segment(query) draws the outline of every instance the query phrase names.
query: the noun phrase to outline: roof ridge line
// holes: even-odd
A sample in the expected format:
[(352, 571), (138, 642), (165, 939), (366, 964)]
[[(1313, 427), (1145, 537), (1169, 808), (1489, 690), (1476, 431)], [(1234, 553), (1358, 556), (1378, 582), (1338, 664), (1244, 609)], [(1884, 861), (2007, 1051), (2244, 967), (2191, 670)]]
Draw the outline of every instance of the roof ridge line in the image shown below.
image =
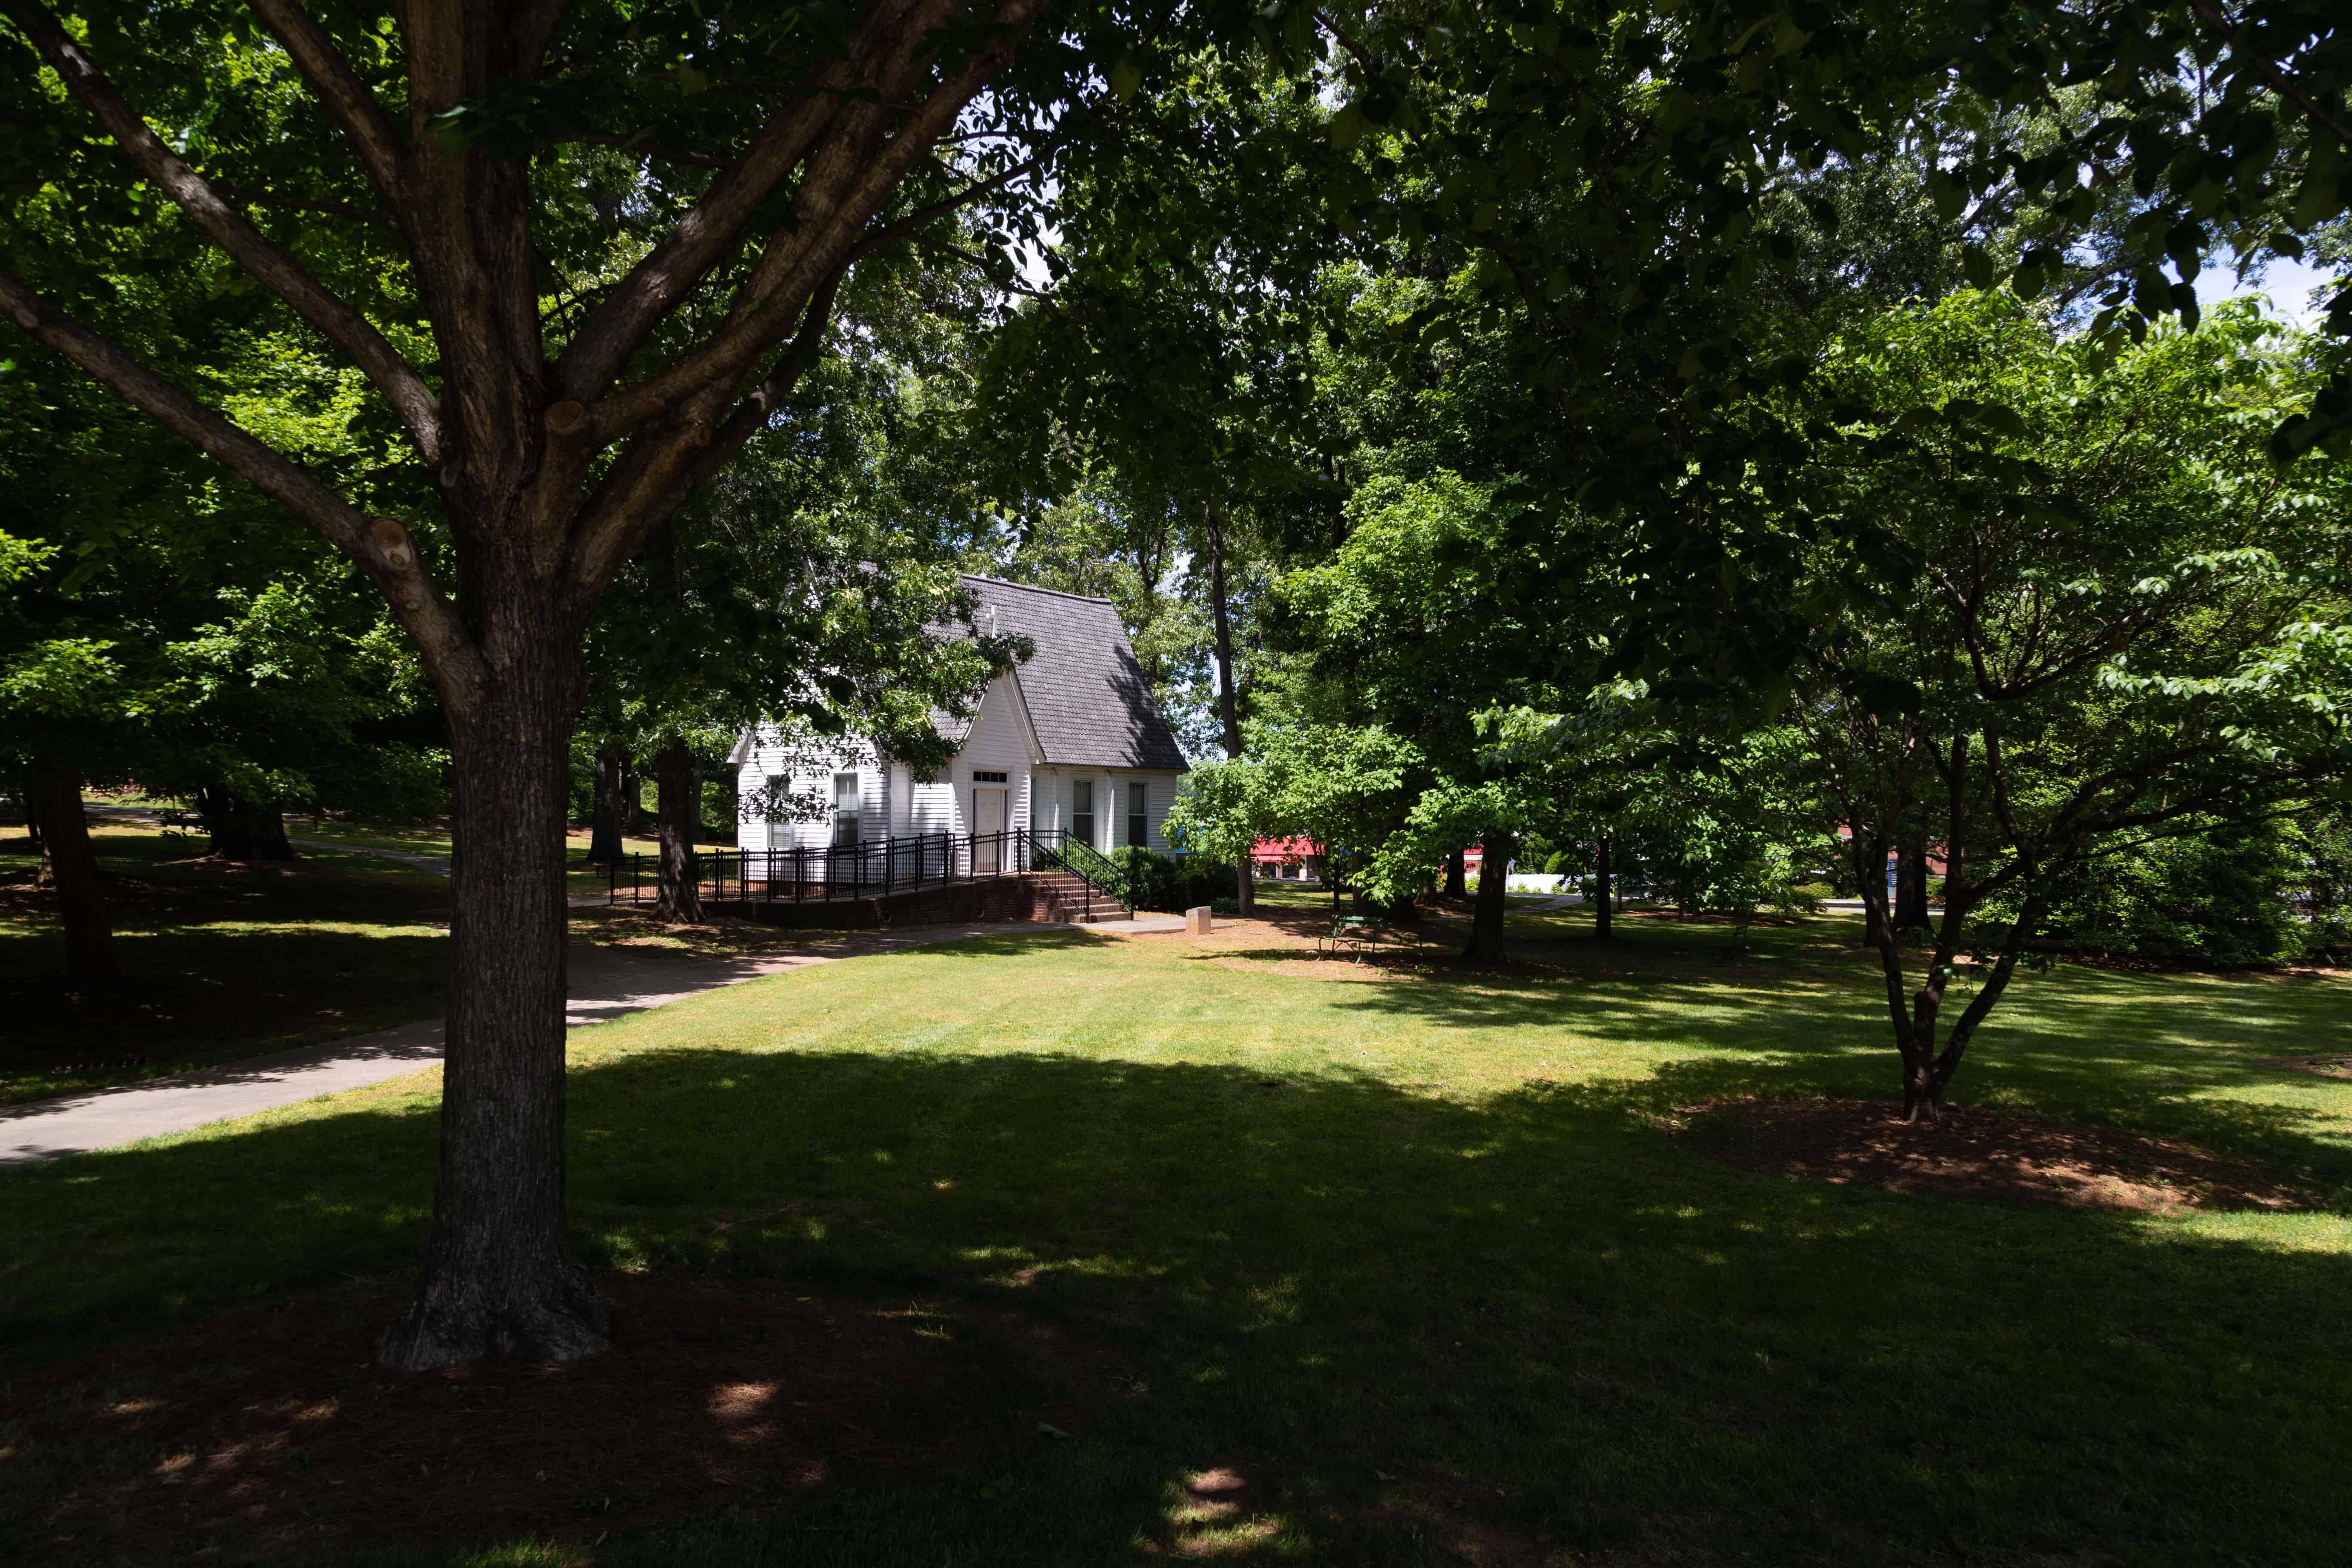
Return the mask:
[(988, 583), (1014, 588), (1024, 592), (1049, 595), (1085, 603), (1114, 605), (1115, 602), (1108, 597), (1081, 595), (1035, 584), (1020, 583), (975, 573), (960, 573), (960, 577), (972, 581)]

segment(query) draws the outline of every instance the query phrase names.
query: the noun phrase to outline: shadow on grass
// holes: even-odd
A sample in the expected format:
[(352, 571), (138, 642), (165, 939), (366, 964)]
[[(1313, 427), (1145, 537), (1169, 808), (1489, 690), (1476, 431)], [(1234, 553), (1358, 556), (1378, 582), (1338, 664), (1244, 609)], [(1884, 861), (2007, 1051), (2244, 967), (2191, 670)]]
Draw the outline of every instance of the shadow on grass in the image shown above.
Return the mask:
[[(1624, 1088), (1536, 1086), (1469, 1105), (1365, 1078), (1007, 1054), (646, 1049), (574, 1073), (571, 1178), (578, 1246), (602, 1266), (809, 1283), (877, 1299), (985, 1300), (1065, 1321), (1126, 1357), (1144, 1391), (1074, 1442), (1011, 1454), (989, 1479), (823, 1498), (771, 1520), (721, 1517), (597, 1552), (598, 1563), (1111, 1563), (1150, 1548), (1258, 1561), (1445, 1563), (1486, 1537), (1699, 1561), (1874, 1561), (2093, 1552), (2119, 1561), (2329, 1561), (2347, 1520), (2336, 1458), (2352, 1435), (2352, 1384), (2340, 1334), (2352, 1258), (2205, 1238), (2190, 1228), (2087, 1211), (1994, 1209), (1750, 1176), (1713, 1163), (1651, 1131), (1641, 1114), (1662, 1093), (1692, 1093), (1704, 1066)], [(0, 1353), (18, 1364), (347, 1275), (394, 1276), (415, 1257), (431, 1188), (434, 1118), (423, 1099), (157, 1149), (85, 1157), (1, 1178)], [(0, 1463), (1, 1550), (25, 1561), (37, 1539), (41, 1476)], [(1219, 1467), (1249, 1479), (1245, 1505), (1220, 1514), (1181, 1483)], [(1089, 942), (1083, 933), (1039, 933), (990, 941)]]
[[(1899, 1068), (1876, 959), (1844, 946), (1833, 921), (1770, 932), (1747, 955), (1695, 929), (1654, 923), (1603, 945), (1584, 933), (1519, 932), (1509, 965), (1438, 965), (1343, 988), (1340, 1010), (1474, 1031), (1555, 1026), (1622, 1045), (1697, 1055), (1660, 1068), (1645, 1103), (1654, 1107), (1717, 1093), (1832, 1093), (1888, 1099), (1899, 1093)], [(1957, 1101), (2028, 1108), (2068, 1119), (2127, 1126), (2276, 1162), (2334, 1187), (2352, 1184), (2352, 1138), (2336, 1093), (2263, 1058), (2347, 1047), (2343, 984), (2304, 974), (2163, 975), (2062, 965), (2047, 974), (2021, 975), (1981, 1030), (1952, 1089)], [(1972, 993), (1964, 984), (1949, 1005), (1957, 1010)]]

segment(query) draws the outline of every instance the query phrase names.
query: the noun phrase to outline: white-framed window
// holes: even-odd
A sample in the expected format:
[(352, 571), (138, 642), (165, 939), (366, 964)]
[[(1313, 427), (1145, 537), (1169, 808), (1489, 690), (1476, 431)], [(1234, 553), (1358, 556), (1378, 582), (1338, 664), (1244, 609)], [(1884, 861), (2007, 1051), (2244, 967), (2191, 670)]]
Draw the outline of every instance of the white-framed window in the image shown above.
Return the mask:
[(1072, 806), (1071, 837), (1078, 842), (1092, 847), (1095, 844), (1095, 816), (1094, 781), (1090, 779), (1076, 779), (1072, 781)]
[(1148, 846), (1150, 835), (1148, 802), (1149, 796), (1148, 784), (1143, 781), (1130, 781), (1127, 787), (1128, 844), (1134, 846)]
[(775, 773), (765, 774), (764, 791), (765, 820), (772, 825), (784, 821), (784, 801), (788, 792), (788, 775)]
[(837, 846), (856, 846), (861, 842), (861, 807), (860, 775), (855, 772), (837, 772), (833, 776), (834, 796), (834, 843)]

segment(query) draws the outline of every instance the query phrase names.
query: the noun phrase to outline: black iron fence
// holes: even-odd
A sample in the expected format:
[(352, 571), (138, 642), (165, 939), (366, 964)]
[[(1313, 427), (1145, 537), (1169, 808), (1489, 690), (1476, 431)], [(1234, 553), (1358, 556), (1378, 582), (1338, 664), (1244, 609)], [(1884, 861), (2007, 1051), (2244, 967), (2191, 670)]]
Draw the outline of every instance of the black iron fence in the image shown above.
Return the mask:
[[(845, 845), (762, 849), (698, 849), (689, 856), (688, 872), (702, 897), (715, 900), (764, 904), (851, 900), (913, 891), (961, 882), (1045, 871), (1066, 871), (1082, 882), (1081, 904), (1088, 916), (1095, 895), (1131, 905), (1124, 875), (1114, 861), (1064, 830), (1021, 828), (988, 834), (926, 834)], [(608, 903), (621, 903), (624, 886), (632, 903), (651, 897), (659, 884), (659, 856), (631, 852), (608, 866)]]

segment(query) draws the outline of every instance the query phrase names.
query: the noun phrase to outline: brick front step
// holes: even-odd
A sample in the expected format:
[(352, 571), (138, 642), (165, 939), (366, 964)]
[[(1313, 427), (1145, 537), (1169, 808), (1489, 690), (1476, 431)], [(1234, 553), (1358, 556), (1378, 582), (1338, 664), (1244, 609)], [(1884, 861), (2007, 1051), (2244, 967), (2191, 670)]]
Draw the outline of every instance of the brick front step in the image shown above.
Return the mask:
[(1028, 872), (1027, 879), (1039, 889), (1055, 908), (1055, 918), (1066, 923), (1097, 923), (1131, 919), (1131, 911), (1120, 901), (1097, 890), (1088, 897), (1087, 885), (1075, 874), (1062, 871)]

